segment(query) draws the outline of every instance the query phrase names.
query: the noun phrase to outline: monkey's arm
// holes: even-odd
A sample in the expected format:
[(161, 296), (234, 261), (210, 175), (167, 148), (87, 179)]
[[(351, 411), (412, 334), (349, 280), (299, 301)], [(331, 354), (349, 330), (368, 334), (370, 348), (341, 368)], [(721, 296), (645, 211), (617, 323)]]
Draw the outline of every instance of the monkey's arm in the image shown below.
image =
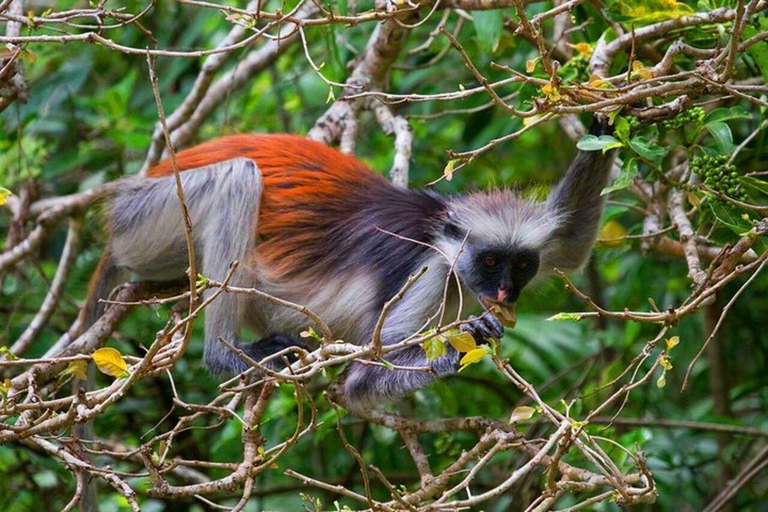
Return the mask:
[[(615, 157), (615, 149), (605, 154), (599, 151), (579, 151), (564, 177), (553, 189), (547, 199), (546, 204), (550, 214), (560, 216), (560, 223), (542, 254), (542, 267), (548, 270), (556, 267), (562, 270), (573, 270), (579, 268), (586, 260), (596, 239), (600, 220), (605, 203), (605, 196), (601, 196), (601, 191), (605, 188)], [(595, 119), (591, 130), (592, 134), (603, 134), (609, 131), (608, 126)]]

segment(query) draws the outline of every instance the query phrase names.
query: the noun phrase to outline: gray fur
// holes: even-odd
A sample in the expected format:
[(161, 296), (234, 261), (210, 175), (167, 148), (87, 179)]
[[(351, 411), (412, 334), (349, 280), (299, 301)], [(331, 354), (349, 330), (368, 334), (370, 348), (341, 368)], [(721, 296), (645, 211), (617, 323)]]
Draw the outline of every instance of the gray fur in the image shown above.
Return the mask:
[[(230, 282), (234, 285), (249, 285), (248, 266), (252, 255), (256, 226), (256, 219), (262, 188), (260, 171), (252, 160), (237, 159), (182, 173), (181, 178), (193, 230), (198, 271), (207, 277), (219, 281), (225, 280), (233, 261), (239, 261), (241, 266)], [(185, 234), (176, 188), (175, 178), (171, 176), (129, 183), (112, 201), (110, 212), (112, 235), (110, 248), (117, 265), (129, 269), (143, 279), (166, 280), (184, 277), (188, 264)], [(238, 344), (243, 314), (244, 298), (235, 294), (223, 293), (207, 309), (205, 327), (205, 361), (212, 372), (225, 374), (238, 373), (247, 368), (247, 364), (219, 342), (219, 338)], [(204, 299), (214, 291), (208, 290)]]

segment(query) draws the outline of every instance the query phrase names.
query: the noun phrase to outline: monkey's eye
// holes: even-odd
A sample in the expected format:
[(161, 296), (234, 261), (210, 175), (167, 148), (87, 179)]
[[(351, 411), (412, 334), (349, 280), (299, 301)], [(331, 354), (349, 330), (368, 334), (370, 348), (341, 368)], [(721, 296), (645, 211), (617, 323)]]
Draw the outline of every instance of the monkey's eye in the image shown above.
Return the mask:
[(516, 265), (518, 269), (523, 270), (527, 269), (529, 266), (529, 262), (524, 260), (520, 261)]
[(494, 256), (486, 256), (484, 259), (484, 265), (489, 268), (497, 267), (498, 263), (498, 259)]

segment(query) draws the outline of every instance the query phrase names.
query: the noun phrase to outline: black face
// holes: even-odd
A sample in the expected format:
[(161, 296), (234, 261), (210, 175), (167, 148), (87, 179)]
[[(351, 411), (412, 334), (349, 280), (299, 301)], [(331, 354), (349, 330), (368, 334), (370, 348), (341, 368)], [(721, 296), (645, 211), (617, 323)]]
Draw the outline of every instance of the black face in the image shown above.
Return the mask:
[(517, 300), (522, 290), (537, 273), (539, 266), (539, 258), (536, 251), (525, 249), (512, 251), (490, 247), (473, 251), (471, 265), (473, 270), (464, 275), (466, 284), (481, 297), (502, 304), (512, 304)]

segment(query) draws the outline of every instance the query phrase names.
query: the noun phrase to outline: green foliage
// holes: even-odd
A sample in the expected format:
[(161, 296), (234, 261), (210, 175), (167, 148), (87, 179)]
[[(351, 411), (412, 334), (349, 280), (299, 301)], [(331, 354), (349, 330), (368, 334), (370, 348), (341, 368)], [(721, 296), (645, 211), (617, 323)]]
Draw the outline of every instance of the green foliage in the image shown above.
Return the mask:
[[(764, 176), (768, 159), (765, 110), (736, 97), (711, 105), (701, 101), (671, 120), (645, 125), (625, 111), (614, 111), (614, 135), (584, 136), (577, 147), (591, 151), (617, 150), (622, 163), (617, 179), (604, 191), (612, 199), (603, 221), (622, 225), (630, 237), (616, 244), (599, 244), (588, 270), (572, 278), (577, 288), (598, 294), (606, 309), (651, 311), (681, 304), (691, 292), (683, 260), (655, 251), (642, 252), (643, 204), (628, 190), (635, 181), (660, 186), (660, 174), (688, 157), (699, 182), (732, 198), (765, 206), (768, 189)], [(25, 49), (34, 59), (25, 62), (31, 97), (0, 114), (0, 185), (16, 192), (26, 179), (37, 178), (46, 196), (65, 195), (138, 171), (158, 117), (144, 56), (128, 56), (91, 44), (64, 45), (30, 45)], [(551, 277), (525, 290), (519, 302), (517, 326), (502, 339), (499, 353), (553, 405), (565, 398), (574, 417), (580, 417), (616, 390), (601, 388), (619, 376), (657, 330), (646, 324), (581, 317), (588, 307)], [(694, 366), (687, 390), (680, 392), (684, 372), (707, 336), (704, 315), (683, 318), (669, 333), (682, 341), (673, 349), (660, 346), (671, 368), (658, 371), (650, 385), (637, 388), (623, 407), (621, 417), (730, 423), (768, 430), (768, 340), (763, 326), (768, 305), (768, 277), (763, 271), (729, 311), (720, 329), (732, 416), (719, 416), (714, 407), (707, 356)], [(755, 440), (732, 434), (723, 445), (715, 432), (618, 424), (587, 426), (589, 433), (614, 439), (624, 448), (642, 447), (657, 482), (660, 500), (653, 510), (702, 509), (724, 473), (739, 471)], [(317, 431), (303, 439), (255, 482), (259, 492), (296, 485), (284, 472), (288, 467), (325, 481), (349, 482), (354, 491), (364, 493), (358, 464), (338, 439), (337, 422), (364, 457), (409, 491), (419, 480), (402, 440), (389, 429), (368, 425), (330, 406), (318, 391), (334, 377), (328, 372), (311, 383), (318, 409)], [(196, 140), (237, 132), (307, 132), (325, 108), (330, 87), (309, 67), (302, 48), (293, 46), (274, 65), (231, 93), (204, 123)], [(471, 150), (523, 127), (522, 121), (497, 108), (484, 108), (489, 97), (477, 94), (453, 103), (417, 102), (396, 106), (415, 130), (410, 182), (415, 188), (440, 179), (449, 161), (446, 150)], [(206, 403), (217, 395), (217, 382), (202, 367), (202, 322), (197, 322), (187, 354), (173, 367), (173, 388), (166, 376), (141, 381), (96, 422), (97, 435), (133, 446), (186, 413), (174, 407), (175, 392), (187, 403)], [(540, 198), (568, 164), (576, 150), (553, 121), (494, 148), (433, 187), (450, 193), (496, 186), (513, 187)], [(462, 345), (471, 355), (460, 375), (426, 388), (392, 406), (407, 415), (426, 418), (480, 415), (505, 421), (513, 417), (518, 428), (533, 437), (541, 436), (539, 416), (519, 407), (523, 396), (501, 376), (485, 350)], [(75, 491), (75, 481), (59, 464), (20, 445), (0, 445), (0, 510), (62, 509)], [(460, 40), (472, 59), (491, 81), (509, 77), (490, 61), (509, 66), (547, 80), (534, 45), (510, 33), (503, 21), (515, 17), (513, 9), (473, 12)], [(46, 297), (66, 233), (59, 229), (41, 250), (41, 265), (6, 274), (0, 282), (4, 346), (16, 340)], [(388, 82), (389, 91), (431, 94), (477, 86), (456, 51), (439, 56), (445, 42), (440, 35), (424, 52), (402, 55)], [(143, 21), (158, 39), (157, 47), (214, 48), (230, 27), (221, 12), (162, 1)], [(103, 242), (95, 212), (88, 215), (85, 236), (58, 311), (27, 356), (41, 356), (74, 321)], [(365, 46), (373, 24), (305, 28), (310, 54), (327, 79), (344, 81), (350, 63)], [(241, 422), (229, 417), (210, 424), (201, 422), (180, 433), (170, 456), (222, 462), (241, 461)], [(719, 244), (732, 244), (753, 227), (757, 213), (700, 191), (694, 180), (691, 195), (701, 201), (692, 217), (697, 234)], [(572, 10), (574, 27), (591, 22), (572, 34), (574, 56), (560, 59), (558, 75), (566, 88), (589, 82), (588, 55), (600, 37), (615, 38), (615, 34), (589, 1)], [(611, 20), (629, 28), (736, 3), (728, 1), (619, 0), (606, 2)], [(166, 321), (168, 309), (143, 307), (130, 316), (110, 345), (120, 354), (139, 354)], [(156, 63), (166, 113), (179, 105), (199, 74), (200, 60), (161, 58)], [(299, 415), (291, 385), (281, 385), (270, 403), (262, 427), (267, 450), (293, 434)], [(392, 163), (392, 141), (369, 116), (361, 117), (357, 155), (383, 175)], [(295, 510), (319, 500), (325, 510), (359, 503), (306, 488), (304, 499), (296, 491), (254, 496), (252, 510)], [(442, 470), (477, 441), (472, 435), (439, 433), (420, 437), (434, 471)], [(682, 29), (668, 35), (707, 48), (721, 47), (730, 25)], [(498, 91), (516, 108), (527, 109), (544, 94), (536, 84), (517, 83)], [(752, 45), (739, 63), (768, 78), (768, 41)], [(734, 510), (758, 510), (765, 481), (755, 481), (734, 499)], [(139, 31), (126, 28), (108, 32), (117, 42), (143, 47), (151, 44)], [(438, 22), (439, 14), (411, 32), (407, 51), (423, 43)], [(434, 337), (422, 345), (432, 359), (445, 352), (449, 338)], [(125, 510), (124, 502), (105, 490), (101, 510)], [(603, 446), (625, 470), (633, 463), (619, 447)], [(128, 474), (139, 467), (129, 460), (98, 460)], [(717, 294), (720, 307), (744, 284), (738, 279)], [(140, 501), (146, 510), (161, 510), (167, 505), (140, 492)], [(696, 59), (680, 54), (674, 64), (683, 70), (696, 71)], [(517, 510), (512, 496), (503, 496), (489, 510)], [(745, 39), (768, 27), (764, 18), (744, 28)], [(612, 74), (632, 72), (627, 58), (617, 58)], [(509, 459), (493, 469), (506, 476), (520, 461)], [(738, 144), (757, 131), (729, 165), (725, 165)], [(544, 2), (527, 6), (531, 15), (552, 5)], [(246, 49), (238, 52), (226, 72), (241, 64)], [(540, 488), (546, 477), (536, 477), (524, 485)], [(331, 2), (342, 15), (351, 4)], [(542, 24), (545, 37), (553, 30), (549, 19)], [(5, 213), (0, 218), (5, 233), (11, 217)], [(202, 506), (184, 503), (178, 507), (202, 511)], [(455, 30), (456, 16), (450, 17), (445, 29)], [(122, 2), (129, 11), (144, 3)], [(223, 496), (220, 502), (233, 507), (236, 501)], [(115, 378), (99, 374), (101, 384)], [(273, 11), (282, 5), (265, 1)], [(620, 510), (615, 504), (599, 510)]]

